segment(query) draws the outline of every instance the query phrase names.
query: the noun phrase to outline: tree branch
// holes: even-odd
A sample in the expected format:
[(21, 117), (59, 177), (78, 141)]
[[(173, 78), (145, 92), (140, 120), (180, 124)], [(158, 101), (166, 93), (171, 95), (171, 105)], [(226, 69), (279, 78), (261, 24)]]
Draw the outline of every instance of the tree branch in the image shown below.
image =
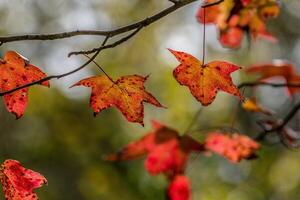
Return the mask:
[(259, 133), (257, 137), (255, 137), (255, 140), (259, 141), (263, 140), (268, 133), (275, 132), (281, 130), (296, 114), (299, 111), (300, 107), (300, 102), (298, 102), (286, 116), (279, 125), (273, 128), (268, 130), (266, 129), (260, 133)]
[(225, 0), (217, 0), (217, 1), (209, 3), (207, 3), (201, 6), (203, 8), (210, 7), (221, 3)]
[(86, 54), (91, 54), (96, 52), (100, 50), (100, 51), (105, 49), (112, 48), (113, 48), (121, 44), (122, 43), (126, 42), (128, 40), (138, 33), (144, 26), (142, 26), (138, 28), (133, 32), (127, 36), (111, 44), (92, 49), (92, 50), (72, 52), (69, 53), (68, 56), (69, 57), (73, 55)]
[(239, 85), (238, 86), (239, 89), (246, 87), (250, 87), (263, 86), (277, 87), (300, 87), (300, 83), (295, 84), (289, 83), (276, 83), (260, 82), (244, 82), (246, 83), (242, 83)]
[(104, 31), (98, 30), (79, 30), (67, 32), (48, 34), (42, 34), (22, 35), (14, 36), (0, 37), (0, 45), (4, 44), (5, 43), (18, 41), (33, 40), (54, 40), (68, 38), (76, 36), (84, 35), (103, 36), (107, 36), (111, 37), (134, 30), (138, 28), (142, 25), (145, 27), (162, 18), (180, 8), (193, 2), (198, 1), (196, 0), (181, 0), (183, 1), (178, 1), (173, 5), (154, 15), (150, 17), (129, 25), (124, 26), (113, 30)]

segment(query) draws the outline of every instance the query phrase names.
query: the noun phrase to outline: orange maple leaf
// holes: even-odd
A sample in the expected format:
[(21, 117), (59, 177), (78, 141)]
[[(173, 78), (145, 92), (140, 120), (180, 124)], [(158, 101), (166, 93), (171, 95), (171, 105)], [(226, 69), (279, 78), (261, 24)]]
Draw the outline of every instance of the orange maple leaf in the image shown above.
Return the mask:
[[(37, 81), (47, 76), (38, 68), (30, 64), (29, 61), (17, 53), (13, 51), (8, 51), (4, 56), (4, 60), (0, 59), (0, 88), (1, 92), (8, 91), (18, 87), (32, 82)], [(3, 96), (6, 108), (11, 113), (15, 114), (16, 118), (20, 118), (23, 115), (28, 102), (28, 88), (24, 88), (19, 90)], [(49, 82), (45, 81), (40, 85), (49, 86)]]
[(214, 61), (203, 65), (201, 61), (189, 54), (182, 52), (176, 51), (169, 49), (169, 50), (177, 59), (181, 64), (174, 69), (173, 74), (175, 78), (180, 84), (188, 87), (193, 95), (202, 105), (206, 106), (212, 103), (218, 91), (221, 90), (239, 97), (241, 99), (243, 99), (238, 89), (232, 82), (230, 75), (233, 72), (241, 68), (233, 64), (227, 62), (221, 61)]
[(255, 152), (260, 148), (260, 146), (257, 142), (246, 136), (237, 134), (229, 135), (223, 133), (217, 132), (213, 132), (208, 134), (205, 140), (205, 148), (208, 150), (221, 155), (223, 156), (232, 162), (236, 163), (243, 159), (248, 159), (255, 156)]
[(38, 200), (37, 194), (33, 192), (33, 190), (42, 186), (42, 185), (47, 183), (47, 181), (44, 176), (40, 174), (29, 169), (25, 169), (18, 161), (14, 160), (6, 160), (2, 165), (0, 172), (0, 178), (5, 196), (5, 199), (10, 200)]
[[(278, 60), (277, 60), (272, 63), (261, 64), (259, 65), (254, 65), (250, 67), (245, 71), (248, 73), (256, 73), (261, 75), (258, 80), (258, 81), (262, 81), (267, 80), (278, 77), (283, 78), (286, 82), (288, 84), (295, 85), (299, 84), (300, 86), (300, 75), (298, 75), (296, 71), (296, 67), (293, 64), (286, 61)], [(300, 92), (300, 87), (293, 87), (289, 86), (291, 87), (287, 87), (290, 94), (293, 95), (298, 92)]]
[(160, 173), (164, 173), (170, 178), (174, 177), (175, 175), (183, 173), (188, 159), (189, 154), (192, 152), (201, 152), (203, 149), (203, 145), (189, 136), (185, 135), (183, 136), (179, 136), (178, 132), (157, 122), (153, 121), (153, 126), (154, 130), (150, 132), (140, 139), (134, 142), (129, 144), (122, 149), (117, 153), (108, 155), (106, 160), (112, 161), (129, 160), (136, 159), (142, 156), (147, 155), (145, 162), (145, 167), (150, 174), (155, 175)]
[(143, 121), (144, 113), (143, 101), (154, 105), (158, 107), (163, 107), (155, 98), (154, 96), (145, 90), (144, 84), (148, 77), (144, 77), (136, 75), (130, 75), (121, 77), (115, 81), (106, 76), (101, 75), (84, 79), (70, 87), (81, 85), (92, 88), (92, 91), (90, 99), (90, 107), (92, 107), (94, 111), (94, 115), (109, 107), (114, 106), (118, 108), (127, 119), (127, 121), (141, 123), (139, 124), (144, 125)]

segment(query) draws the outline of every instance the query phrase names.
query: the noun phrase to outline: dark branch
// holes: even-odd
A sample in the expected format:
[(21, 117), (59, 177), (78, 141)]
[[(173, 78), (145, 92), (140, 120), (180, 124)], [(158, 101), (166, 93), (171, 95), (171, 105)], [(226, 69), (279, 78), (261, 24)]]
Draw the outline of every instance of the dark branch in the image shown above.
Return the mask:
[(217, 1), (209, 3), (207, 3), (201, 6), (203, 8), (210, 7), (221, 3), (225, 0), (217, 0)]
[(243, 83), (239, 85), (238, 86), (239, 89), (246, 87), (250, 87), (263, 86), (277, 87), (300, 87), (300, 83), (296, 84), (295, 82), (295, 84), (289, 83), (276, 83), (260, 82), (246, 82), (244, 83)]
[(171, 2), (175, 4), (179, 3), (178, 2), (178, 0), (168, 0)]
[(96, 52), (100, 50), (100, 51), (105, 49), (112, 48), (113, 48), (121, 44), (122, 43), (126, 42), (128, 40), (138, 33), (143, 27), (142, 25), (141, 27), (140, 27), (133, 32), (127, 36), (111, 44), (103, 46), (98, 47), (100, 48), (95, 48), (91, 50), (84, 51), (72, 52), (69, 53), (68, 56), (69, 57), (73, 55), (86, 54), (91, 54)]
[(119, 28), (112, 30), (104, 31), (98, 30), (100, 31), (92, 30), (79, 30), (67, 32), (58, 33), (50, 34), (42, 34), (22, 35), (14, 36), (0, 37), (0, 45), (1, 45), (5, 43), (17, 41), (34, 40), (54, 40), (68, 38), (81, 35), (85, 35), (104, 36), (113, 37), (120, 34), (128, 32), (134, 30), (138, 28), (142, 25), (145, 27), (156, 21), (157, 21), (162, 18), (180, 8), (193, 2), (198, 1), (196, 0), (181, 0), (183, 1), (179, 1), (173, 5), (154, 15), (148, 18), (146, 18), (138, 22)]

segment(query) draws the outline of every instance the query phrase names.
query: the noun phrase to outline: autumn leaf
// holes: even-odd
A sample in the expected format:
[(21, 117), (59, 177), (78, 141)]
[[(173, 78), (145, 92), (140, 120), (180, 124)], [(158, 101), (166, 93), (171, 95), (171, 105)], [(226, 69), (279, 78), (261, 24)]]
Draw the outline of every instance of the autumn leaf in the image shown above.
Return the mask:
[(148, 77), (144, 77), (136, 75), (130, 75), (121, 77), (115, 81), (106, 76), (101, 75), (97, 76), (91, 77), (82, 80), (72, 86), (80, 86), (91, 87), (92, 91), (90, 99), (90, 106), (94, 111), (94, 116), (103, 110), (113, 106), (119, 109), (128, 121), (140, 123), (142, 125), (144, 125), (143, 120), (144, 115), (144, 111), (143, 102), (149, 103), (158, 107), (163, 107), (150, 93), (145, 90), (144, 84)]
[(189, 136), (185, 135), (181, 137), (178, 132), (157, 122), (153, 122), (153, 130), (140, 139), (127, 145), (117, 153), (112, 154), (108, 155), (106, 159), (109, 161), (113, 161), (130, 160), (136, 159), (146, 155), (145, 167), (150, 174), (155, 175), (163, 172), (166, 176), (172, 177), (177, 174), (183, 174), (188, 158), (189, 154), (192, 152), (201, 152), (204, 146)]
[(177, 175), (171, 182), (169, 185), (168, 190), (168, 196), (170, 200), (189, 200), (191, 197), (191, 185), (189, 180), (186, 176), (182, 175)]
[(265, 108), (257, 102), (256, 98), (252, 97), (253, 98), (249, 98), (245, 100), (242, 104), (243, 109), (248, 110), (246, 111), (261, 113), (268, 115), (273, 115), (274, 113), (275, 112), (269, 109)]
[[(13, 51), (8, 51), (4, 56), (3, 60), (0, 58), (0, 88), (1, 92), (5, 92), (26, 84), (37, 81), (41, 79), (46, 77), (46, 74), (42, 72), (39, 68), (30, 64), (28, 60), (27, 60), (19, 54)], [(7, 109), (11, 113), (15, 114), (16, 118), (20, 118), (23, 115), (28, 102), (28, 88), (24, 88), (19, 90), (3, 96), (4, 102)], [(40, 85), (49, 86), (49, 82), (45, 81)]]
[(32, 191), (37, 188), (38, 188), (47, 183), (47, 181), (44, 176), (40, 174), (29, 169), (25, 169), (18, 161), (14, 160), (6, 160), (2, 165), (0, 172), (0, 178), (5, 196), (5, 200), (36, 200), (38, 199), (37, 194)]
[(213, 132), (208, 134), (205, 140), (205, 148), (208, 150), (223, 156), (232, 162), (236, 163), (243, 159), (247, 159), (251, 158), (255, 156), (255, 152), (260, 148), (260, 145), (256, 142), (250, 138), (246, 136), (238, 134), (229, 135), (219, 132)]
[(215, 98), (218, 91), (221, 90), (236, 96), (243, 99), (238, 89), (232, 82), (230, 75), (233, 72), (241, 68), (233, 64), (223, 61), (214, 61), (203, 65), (201, 61), (189, 54), (182, 52), (176, 51), (169, 49), (170, 52), (176, 57), (180, 64), (173, 72), (175, 79), (182, 85), (187, 86), (190, 90), (192, 94), (202, 105), (206, 106), (212, 103)]
[[(257, 65), (254, 65), (250, 67), (246, 70), (247, 73), (258, 74), (261, 76), (258, 79), (258, 81), (263, 81), (278, 77), (283, 79), (285, 80), (287, 84), (295, 85), (299, 84), (300, 86), (300, 75), (298, 75), (296, 71), (296, 67), (293, 64), (286, 61), (278, 60), (273, 61), (275, 62)], [(300, 92), (300, 87), (295, 87), (289, 86), (291, 87), (287, 87), (290, 94), (293, 95), (298, 92)]]

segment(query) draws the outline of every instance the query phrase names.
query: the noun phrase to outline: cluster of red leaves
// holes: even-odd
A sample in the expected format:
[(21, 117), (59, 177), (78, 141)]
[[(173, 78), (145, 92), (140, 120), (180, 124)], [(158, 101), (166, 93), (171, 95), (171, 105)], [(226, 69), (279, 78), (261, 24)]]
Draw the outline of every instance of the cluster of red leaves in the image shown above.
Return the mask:
[(169, 179), (168, 195), (171, 200), (188, 200), (190, 196), (190, 184), (188, 178), (184, 176), (186, 165), (191, 152), (200, 153), (206, 151), (217, 153), (222, 155), (232, 162), (238, 162), (242, 159), (247, 159), (255, 155), (255, 151), (259, 149), (259, 144), (248, 137), (236, 134), (231, 136), (220, 133), (210, 133), (203, 144), (186, 135), (180, 136), (177, 131), (161, 124), (157, 122), (153, 121), (153, 130), (140, 139), (127, 145), (118, 152), (107, 156), (107, 161), (116, 161), (136, 159), (146, 155), (145, 164), (145, 168), (151, 175), (164, 174)]
[[(252, 66), (245, 71), (248, 73), (254, 73), (259, 74), (261, 75), (258, 80), (258, 81), (262, 81), (271, 79), (276, 78), (280, 78), (284, 80), (288, 84), (295, 85), (299, 84), (300, 86), (300, 75), (298, 75), (296, 71), (296, 67), (292, 64), (288, 62), (279, 60), (274, 61), (276, 62)], [(295, 87), (289, 86), (291, 87), (287, 87), (290, 95), (294, 95), (296, 93), (300, 92), (300, 87)]]
[(155, 175), (162, 173), (166, 175), (170, 178), (174, 177), (175, 175), (184, 173), (184, 171), (188, 158), (189, 154), (192, 152), (201, 152), (204, 146), (189, 136), (180, 136), (178, 132), (155, 121), (153, 121), (152, 124), (154, 130), (148, 133), (140, 139), (134, 142), (129, 144), (116, 154), (112, 154), (107, 157), (108, 160), (112, 161), (129, 160), (138, 158), (142, 156), (147, 155), (145, 162), (145, 167), (150, 174)]
[[(270, 18), (277, 17), (279, 14), (279, 6), (276, 0), (225, 0), (224, 2), (216, 5), (205, 8), (200, 8), (197, 14), (197, 18), (200, 23), (212, 23), (216, 25), (220, 32), (220, 41), (223, 46), (231, 48), (236, 48), (240, 47), (241, 42), (243, 38), (244, 32), (245, 32), (255, 39), (255, 38), (259, 37), (267, 39), (271, 41), (276, 41), (276, 38), (266, 31), (266, 21)], [(208, 0), (205, 2), (211, 3), (216, 0)]]
[(216, 96), (218, 91), (221, 90), (234, 95), (242, 99), (243, 99), (237, 87), (233, 83), (230, 74), (235, 71), (241, 69), (241, 68), (233, 64), (223, 61), (214, 61), (207, 64), (203, 63), (196, 58), (189, 54), (182, 52), (176, 51), (169, 49), (169, 50), (176, 58), (180, 63), (180, 65), (174, 69), (173, 74), (175, 78), (180, 84), (188, 87), (193, 95), (202, 105), (206, 106), (212, 103)]
[[(13, 51), (9, 51), (4, 55), (4, 59), (0, 59), (0, 88), (1, 92), (5, 92), (29, 83), (34, 82), (46, 77), (45, 73), (43, 73), (40, 69), (35, 66), (30, 64), (28, 60), (17, 53)], [(28, 102), (28, 88), (24, 88), (19, 90), (18, 90), (9, 94), (3, 96), (3, 97), (7, 110), (12, 113), (15, 114), (16, 118), (20, 118), (23, 115)], [(40, 84), (46, 86), (49, 87), (49, 83), (50, 82), (46, 81)]]
[(229, 160), (235, 163), (238, 162), (243, 159), (247, 159), (255, 157), (255, 151), (259, 150), (260, 145), (256, 142), (250, 138), (246, 136), (237, 134), (229, 135), (224, 134), (219, 132), (212, 132), (214, 133), (209, 133), (205, 141), (205, 149), (221, 155), (228, 159)]
[(203, 151), (203, 145), (189, 136), (185, 135), (181, 137), (176, 131), (157, 122), (153, 121), (153, 130), (140, 139), (134, 142), (129, 144), (117, 153), (108, 155), (107, 160), (111, 161), (130, 160), (146, 155), (145, 166), (146, 170), (152, 175), (156, 175), (161, 173), (167, 176), (168, 180), (170, 181), (169, 185), (168, 194), (171, 200), (188, 200), (190, 196), (190, 184), (187, 177), (183, 176), (190, 152), (199, 152)]
[(0, 171), (0, 180), (2, 185), (6, 200), (38, 200), (37, 194), (32, 191), (37, 188), (38, 188), (47, 183), (45, 177), (40, 174), (29, 169), (25, 169), (18, 161), (14, 160), (6, 160), (2, 165)]

